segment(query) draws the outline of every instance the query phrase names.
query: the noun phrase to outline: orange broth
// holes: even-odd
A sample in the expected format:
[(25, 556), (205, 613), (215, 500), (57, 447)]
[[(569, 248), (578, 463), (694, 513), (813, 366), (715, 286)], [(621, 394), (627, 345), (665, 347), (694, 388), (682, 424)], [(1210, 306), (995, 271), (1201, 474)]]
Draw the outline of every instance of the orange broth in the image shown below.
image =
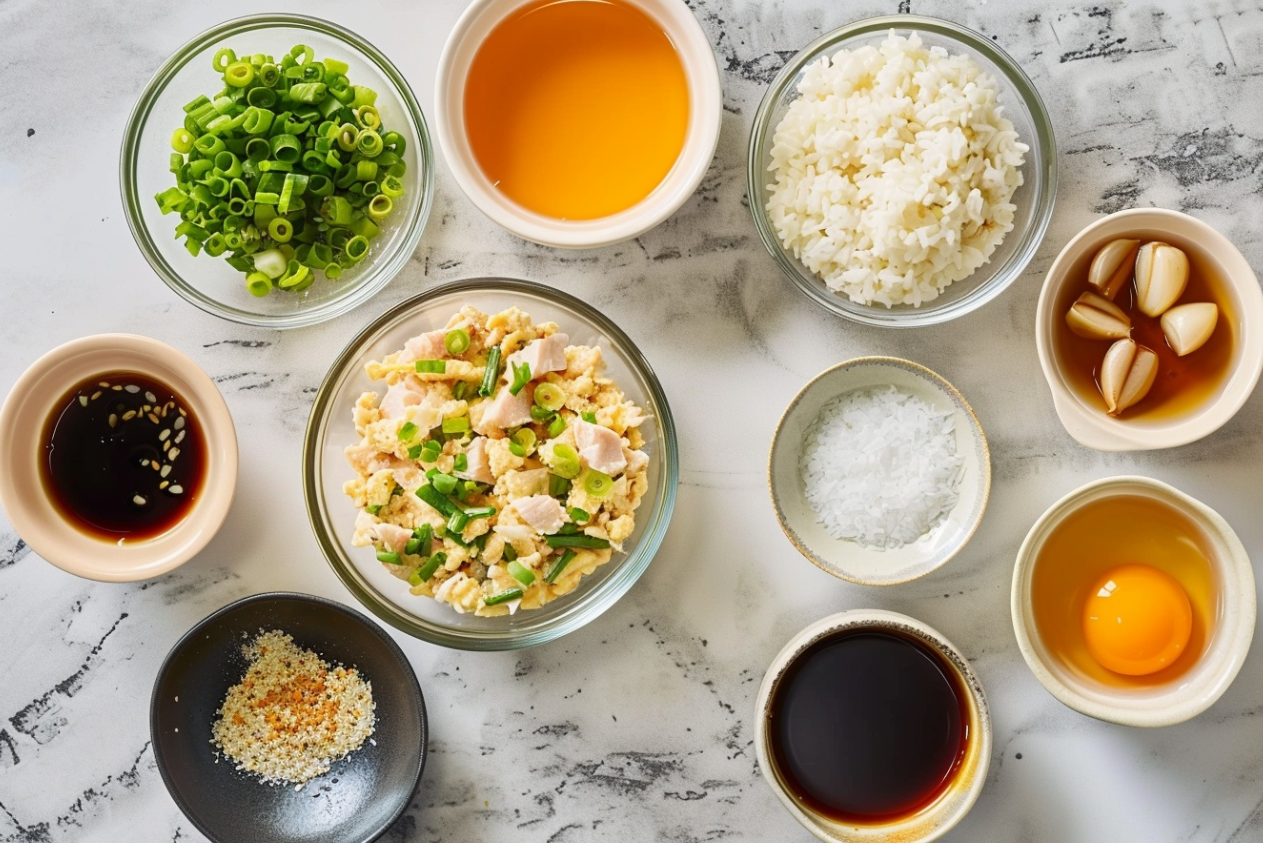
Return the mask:
[(465, 89), (464, 120), (473, 153), (487, 178), (511, 200), (531, 211), (556, 219), (583, 220), (604, 217), (626, 210), (647, 197), (668, 174), (682, 149), (689, 119), (689, 93), (683, 65), (666, 33), (648, 14), (620, 0), (544, 0), (524, 6), (496, 26), (474, 56)]

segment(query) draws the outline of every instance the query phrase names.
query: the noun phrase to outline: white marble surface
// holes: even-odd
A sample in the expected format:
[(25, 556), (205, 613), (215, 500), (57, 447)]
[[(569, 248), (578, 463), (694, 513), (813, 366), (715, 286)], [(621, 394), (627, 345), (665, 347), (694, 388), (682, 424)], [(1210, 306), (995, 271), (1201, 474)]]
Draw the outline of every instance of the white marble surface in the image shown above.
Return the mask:
[[(661, 374), (679, 425), (683, 481), (673, 524), (657, 561), (618, 606), (580, 632), (532, 651), (492, 654), (452, 652), (397, 635), (423, 684), (434, 734), (424, 783), (387, 841), (808, 841), (760, 779), (753, 756), (753, 694), (769, 658), (806, 622), (852, 606), (901, 610), (937, 627), (963, 647), (988, 688), (998, 741), (982, 799), (948, 841), (1239, 843), (1263, 838), (1263, 661), (1257, 649), (1220, 703), (1182, 726), (1147, 732), (1094, 722), (1057, 704), (1024, 667), (1012, 634), (1007, 602), (1013, 557), (1029, 525), (1055, 497), (1092, 478), (1134, 471), (1167, 481), (1220, 509), (1255, 555), (1263, 555), (1261, 395), (1209, 440), (1168, 452), (1107, 456), (1078, 447), (1058, 425), (1037, 364), (1031, 328), (1041, 275), (1066, 239), (1101, 213), (1141, 204), (1185, 209), (1220, 228), (1263, 270), (1263, 3), (1153, 3), (693, 0), (723, 68), (726, 106), (719, 152), (701, 190), (669, 221), (632, 244), (568, 255), (525, 244), (494, 228), (458, 191), (440, 158), (436, 209), (413, 262), (380, 296), (357, 311), (318, 328), (282, 333), (238, 327), (191, 308), (157, 280), (135, 247), (122, 217), (116, 172), (123, 121), (146, 79), (169, 52), (195, 33), (225, 18), (263, 9), (244, 0), (197, 4), (136, 0), (0, 1), (0, 391), (51, 346), (92, 332), (133, 331), (174, 343), (217, 379), (237, 422), (243, 462), (236, 501), (223, 531), (191, 564), (154, 582), (125, 586), (84, 582), (43, 563), (0, 522), (0, 841), (200, 841), (163, 788), (148, 740), (147, 698), (159, 661), (187, 627), (230, 600), (263, 590), (298, 589), (351, 602), (310, 537), (300, 490), (300, 440), (312, 393), (335, 354), (376, 312), (436, 282), (490, 273), (548, 282), (598, 304), (634, 338)], [(1048, 240), (1021, 281), (982, 311), (946, 326), (897, 333), (848, 325), (818, 311), (781, 277), (758, 241), (744, 204), (744, 151), (752, 114), (765, 84), (788, 55), (835, 24), (908, 6), (992, 33), (1033, 78), (1052, 112), (1060, 148), (1061, 188)], [(875, 352), (903, 356), (935, 367), (970, 399), (991, 438), (995, 483), (990, 508), (971, 545), (941, 571), (909, 585), (879, 590), (838, 582), (801, 559), (777, 529), (765, 487), (765, 454), (778, 413), (805, 380), (839, 359)], [(397, 61), (429, 114), (439, 47), (464, 4), (444, 1), (338, 3), (276, 3), (350, 24)]]

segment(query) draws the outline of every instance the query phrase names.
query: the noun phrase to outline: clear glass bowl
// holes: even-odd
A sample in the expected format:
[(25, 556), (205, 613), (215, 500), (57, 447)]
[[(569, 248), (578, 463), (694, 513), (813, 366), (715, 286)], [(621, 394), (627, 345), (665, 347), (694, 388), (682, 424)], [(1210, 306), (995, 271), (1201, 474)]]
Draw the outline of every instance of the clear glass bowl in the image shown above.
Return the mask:
[[(384, 621), (409, 634), (432, 643), (468, 650), (503, 650), (538, 645), (579, 628), (613, 605), (645, 571), (663, 540), (674, 505), (679, 473), (676, 434), (667, 399), (650, 365), (627, 336), (600, 312), (574, 297), (537, 283), (484, 277), (439, 286), (395, 306), (366, 327), (338, 356), (316, 395), (304, 442), (303, 482), (308, 513), (319, 544), (340, 580), (366, 607)], [(531, 315), (534, 322), (555, 321), (575, 344), (600, 345), (606, 365), (605, 372), (649, 417), (641, 428), (648, 460), (649, 488), (636, 511), (636, 529), (625, 545), (626, 550), (584, 578), (576, 590), (537, 609), (488, 618), (458, 613), (450, 606), (427, 597), (410, 595), (407, 584), (386, 571), (371, 548), (350, 545), (357, 510), (341, 489), (354, 475), (343, 450), (358, 441), (352, 421), (353, 404), (364, 391), (382, 391), (381, 383), (368, 380), (364, 364), (401, 348), (409, 337), (442, 327), (466, 303), (491, 314), (515, 305)]]
[[(349, 311), (383, 289), (414, 253), (432, 205), (434, 190), (434, 158), (427, 125), (414, 95), (399, 70), (376, 48), (356, 34), (323, 19), (296, 15), (269, 14), (233, 19), (201, 33), (175, 52), (159, 69), (144, 90), (126, 125), (120, 165), (122, 198), (130, 228), (142, 252), (158, 275), (179, 295), (205, 311), (235, 322), (273, 328), (291, 328), (316, 324)], [(267, 53), (278, 57), (300, 43), (312, 46), (318, 59), (328, 56), (347, 62), (350, 82), (376, 90), (383, 125), (406, 138), (405, 194), (397, 200), (367, 258), (331, 283), (322, 277), (302, 294), (275, 293), (257, 299), (245, 287), (244, 276), (221, 259), (191, 255), (174, 234), (179, 214), (162, 215), (153, 196), (176, 183), (169, 169), (172, 132), (184, 123), (183, 105), (200, 95), (213, 95), (223, 84), (212, 68), (212, 58), (220, 48), (231, 47), (239, 54)]]
[[(895, 15), (867, 19), (848, 24), (820, 37), (792, 58), (772, 82), (755, 115), (749, 143), (747, 169), (747, 189), (752, 216), (764, 244), (784, 273), (811, 299), (839, 316), (863, 323), (882, 326), (907, 327), (942, 323), (972, 311), (999, 295), (1022, 274), (1042, 240), (1052, 216), (1057, 180), (1057, 157), (1051, 120), (1033, 84), (1014, 60), (987, 37), (945, 20), (908, 15)], [(1013, 228), (987, 262), (972, 275), (949, 286), (933, 301), (918, 307), (856, 304), (844, 295), (833, 292), (782, 245), (768, 215), (770, 149), (777, 126), (798, 94), (797, 87), (807, 66), (823, 55), (880, 43), (892, 30), (901, 36), (917, 33), (926, 47), (941, 46), (950, 53), (970, 55), (997, 82), (1000, 103), (1022, 141), (1030, 147), (1021, 170), (1025, 181), (1012, 200), (1017, 207)]]

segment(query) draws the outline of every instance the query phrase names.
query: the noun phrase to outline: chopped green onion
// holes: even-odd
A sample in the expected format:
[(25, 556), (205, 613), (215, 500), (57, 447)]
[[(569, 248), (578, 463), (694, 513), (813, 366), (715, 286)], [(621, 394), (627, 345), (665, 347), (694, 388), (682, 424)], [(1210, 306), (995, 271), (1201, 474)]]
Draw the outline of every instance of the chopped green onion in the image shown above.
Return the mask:
[(456, 489), (458, 479), (451, 475), (443, 473), (438, 473), (432, 478), (431, 482), (434, 488), (441, 494), (446, 495), (451, 495)]
[(446, 374), (446, 360), (440, 360), (426, 359), (415, 361), (415, 370), (417, 373), (442, 374)]
[(440, 551), (435, 553), (418, 569), (417, 574), (419, 580), (423, 582), (428, 581), (446, 561), (447, 557), (445, 553)]
[(465, 400), (467, 390), (470, 384), (465, 381), (458, 381), (452, 389), (453, 397), (456, 400)]
[(529, 586), (535, 581), (536, 577), (534, 573), (528, 568), (517, 561), (511, 561), (506, 566), (508, 573), (524, 586)]
[(454, 329), (446, 333), (445, 338), (445, 347), (450, 354), (457, 355), (463, 354), (469, 347), (471, 341), (469, 333), (462, 329)]
[(514, 561), (517, 557), (517, 554), (511, 543), (506, 540), (503, 549), (503, 558), (508, 562)]
[(273, 282), (265, 273), (256, 271), (248, 274), (246, 279), (247, 287), (252, 296), (261, 297), (269, 294), (273, 288)]
[(479, 389), (479, 395), (486, 397), (492, 397), (499, 374), (499, 369), (502, 353), (501, 346), (496, 346), (489, 350), (484, 372), (484, 376)]
[(422, 462), (436, 462), (441, 453), (441, 446), (436, 440), (430, 440), (424, 443), (421, 455)]
[(508, 448), (514, 456), (521, 458), (525, 458), (526, 454), (526, 450), (518, 442), (510, 440)]
[(550, 438), (557, 438), (566, 428), (566, 424), (563, 418), (559, 415), (555, 415), (549, 423), (547, 430)]
[(608, 475), (590, 468), (584, 479), (584, 489), (590, 495), (594, 497), (603, 497), (609, 493), (613, 484), (613, 479)]
[(534, 432), (528, 427), (522, 427), (511, 436), (511, 441), (519, 445), (524, 451), (524, 455), (531, 452), (537, 442), (537, 438)]
[(545, 577), (545, 582), (552, 584), (564, 570), (566, 567), (575, 556), (576, 552), (571, 549), (567, 549), (561, 556), (553, 567), (549, 571)]
[(452, 418), (447, 418), (442, 421), (442, 431), (446, 434), (459, 434), (470, 430), (470, 419), (466, 416)]
[(489, 518), (495, 515), (497, 511), (495, 506), (474, 507), (464, 510), (464, 514), (471, 519)]
[(460, 535), (470, 522), (471, 518), (459, 509), (449, 517), (447, 522), (448, 538), (451, 538), (453, 534)]
[(388, 564), (397, 565), (401, 564), (400, 554), (397, 552), (380, 549), (376, 551), (376, 556), (379, 561)]
[(554, 383), (548, 382), (537, 385), (534, 394), (534, 403), (543, 409), (553, 412), (560, 410), (564, 404), (566, 397), (564, 390)]
[(586, 411), (580, 414), (583, 420), (596, 425), (597, 421), (596, 415), (594, 412)]
[(584, 534), (574, 535), (545, 535), (545, 540), (549, 547), (555, 548), (564, 547), (572, 547), (602, 549), (611, 547), (608, 540)]
[(382, 507), (381, 505), (369, 505), (365, 507), (365, 511), (372, 515), (376, 516), (380, 511)]
[(549, 420), (554, 417), (554, 413), (542, 407), (537, 404), (533, 404), (530, 409), (531, 418), (538, 422), (544, 422)]
[(430, 484), (425, 484), (418, 488), (414, 494), (449, 519), (453, 513), (459, 512), (458, 507)]
[(419, 443), (408, 448), (407, 452), (408, 458), (415, 461), (421, 457), (425, 447), (424, 443)]
[(569, 510), (569, 514), (571, 518), (575, 523), (580, 524), (586, 523), (591, 517), (588, 512), (578, 507), (574, 507)]
[(431, 549), (433, 529), (431, 525), (427, 523), (414, 530), (413, 536), (409, 541), (407, 547), (407, 553), (415, 555), (426, 556), (430, 555)]
[(417, 425), (410, 421), (403, 424), (400, 428), (397, 435), (399, 440), (406, 442), (412, 440), (418, 429)]
[(504, 591), (484, 599), (484, 605), (488, 606), (497, 605), (519, 599), (523, 597), (523, 592), (521, 588), (511, 588)]
[(549, 474), (549, 489), (548, 494), (552, 497), (562, 497), (569, 493), (571, 486), (571, 481), (556, 474)]
[(468, 459), (466, 454), (460, 453), (455, 456), (453, 467), (455, 471), (464, 472), (468, 470)]
[(517, 395), (531, 379), (531, 373), (530, 364), (524, 363), (512, 365), (513, 375), (512, 383), (509, 389), (511, 395)]
[(567, 479), (573, 479), (582, 472), (578, 453), (572, 447), (558, 442), (552, 446), (551, 467), (556, 474)]

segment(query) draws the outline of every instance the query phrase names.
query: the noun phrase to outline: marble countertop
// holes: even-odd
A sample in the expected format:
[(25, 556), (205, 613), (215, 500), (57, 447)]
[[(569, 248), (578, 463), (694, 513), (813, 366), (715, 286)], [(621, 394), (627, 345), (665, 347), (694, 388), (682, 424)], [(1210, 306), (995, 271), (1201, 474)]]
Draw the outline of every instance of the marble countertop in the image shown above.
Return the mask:
[[(1263, 271), (1263, 4), (1256, 0), (1079, 3), (773, 0), (692, 0), (722, 69), (726, 103), (718, 153), (701, 189), (672, 219), (632, 243), (572, 254), (526, 244), (497, 229), (462, 196), (440, 156), (436, 207), (412, 263), (370, 303), (323, 326), (283, 333), (237, 326), (195, 310), (160, 283), (135, 247), (122, 215), (116, 168), (124, 120), (146, 80), (176, 46), (221, 19), (262, 10), (245, 0), (203, 4), (97, 0), (69, 5), (0, 0), (0, 395), (39, 354), (72, 338), (110, 330), (147, 334), (182, 348), (217, 381), (235, 418), (242, 451), (237, 497), (221, 534), (191, 563), (153, 582), (117, 586), (80, 580), (41, 561), (0, 518), (0, 841), (202, 841), (165, 792), (148, 735), (147, 699), (158, 664), (183, 632), (217, 607), (254, 592), (296, 589), (355, 604), (325, 563), (307, 525), (300, 485), (300, 442), (312, 395), (334, 355), (376, 313), (437, 282), (492, 273), (539, 280), (592, 301), (625, 329), (659, 371), (679, 425), (682, 478), (674, 520), (657, 560), (618, 605), (580, 631), (530, 651), (474, 654), (443, 649), (395, 633), (423, 684), (434, 734), (422, 787), (385, 841), (809, 841), (761, 779), (753, 753), (754, 693), (771, 656), (806, 622), (850, 607), (884, 607), (919, 617), (951, 637), (973, 662), (989, 693), (997, 743), (986, 787), (976, 807), (946, 841), (1238, 843), (1263, 839), (1263, 659), (1257, 646), (1229, 691), (1206, 714), (1178, 727), (1146, 731), (1099, 723), (1059, 705), (1027, 670), (1014, 641), (1007, 602), (1014, 555), (1031, 522), (1057, 497), (1092, 478), (1136, 472), (1169, 482), (1221, 511), (1254, 555), (1262, 554), (1263, 395), (1257, 393), (1222, 430), (1194, 445), (1156, 453), (1108, 455), (1079, 447), (1058, 424), (1036, 358), (1032, 327), (1041, 277), (1062, 244), (1098, 215), (1135, 205), (1183, 209), (1220, 229)], [(821, 32), (855, 18), (907, 10), (954, 20), (993, 36), (1026, 69), (1047, 103), (1057, 132), (1061, 178), (1056, 214), (1042, 248), (1020, 281), (983, 310), (943, 326), (897, 332), (856, 326), (826, 315), (788, 285), (760, 244), (744, 203), (744, 154), (752, 115), (765, 86), (787, 57)], [(776, 526), (765, 486), (766, 451), (780, 411), (803, 383), (831, 363), (862, 354), (893, 354), (931, 365), (971, 401), (991, 441), (995, 488), (982, 526), (963, 553), (934, 575), (896, 588), (872, 589), (837, 581), (799, 557)], [(440, 46), (464, 2), (283, 3), (275, 5), (344, 22), (377, 44), (406, 74), (428, 116)]]

